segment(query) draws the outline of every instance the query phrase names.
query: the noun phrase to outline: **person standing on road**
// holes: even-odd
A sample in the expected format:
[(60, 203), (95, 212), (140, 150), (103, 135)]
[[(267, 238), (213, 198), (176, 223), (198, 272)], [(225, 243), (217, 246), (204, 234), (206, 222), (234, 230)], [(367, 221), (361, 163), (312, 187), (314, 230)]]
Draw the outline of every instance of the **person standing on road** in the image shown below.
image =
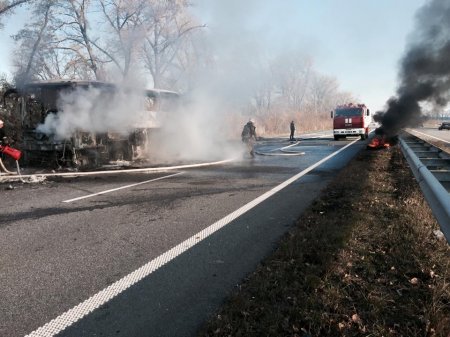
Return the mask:
[(250, 155), (252, 158), (255, 157), (254, 148), (254, 144), (256, 141), (256, 128), (252, 119), (250, 119), (244, 126), (241, 135), (242, 142), (246, 145)]
[(291, 121), (290, 126), (290, 139), (288, 140), (293, 141), (295, 141), (294, 134), (295, 130), (295, 126), (294, 121)]

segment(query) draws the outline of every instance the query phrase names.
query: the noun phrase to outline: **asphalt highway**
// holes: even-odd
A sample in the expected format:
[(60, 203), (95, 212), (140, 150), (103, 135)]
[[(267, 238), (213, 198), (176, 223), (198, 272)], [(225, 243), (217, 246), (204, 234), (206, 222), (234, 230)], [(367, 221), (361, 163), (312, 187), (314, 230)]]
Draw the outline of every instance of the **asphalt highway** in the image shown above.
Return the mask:
[(19, 182), (0, 183), (0, 336), (10, 337), (21, 336), (194, 336), (199, 326), (215, 312), (233, 288), (254, 269), (261, 260), (272, 252), (281, 236), (291, 227), (302, 212), (331, 180), (367, 143), (356, 138), (334, 141), (330, 133), (304, 135), (299, 142), (291, 143), (285, 139), (274, 138), (259, 141), (256, 147), (258, 154), (255, 159), (239, 158), (224, 164), (154, 172), (119, 173), (74, 177), (49, 177), (41, 182), (24, 184)]
[(450, 130), (438, 130), (438, 125), (439, 127), (440, 123), (437, 123), (433, 126), (429, 125), (426, 127), (414, 128), (410, 129), (413, 134), (420, 138), (425, 139), (423, 140), (439, 141), (445, 143), (449, 143), (450, 141)]

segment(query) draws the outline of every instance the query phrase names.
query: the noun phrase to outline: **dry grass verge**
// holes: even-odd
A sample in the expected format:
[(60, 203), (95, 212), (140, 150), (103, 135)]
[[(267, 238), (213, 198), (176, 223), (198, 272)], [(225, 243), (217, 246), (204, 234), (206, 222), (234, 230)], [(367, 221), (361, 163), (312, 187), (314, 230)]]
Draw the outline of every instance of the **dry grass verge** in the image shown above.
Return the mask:
[(298, 221), (298, 225), (285, 236), (274, 254), (240, 285), (215, 318), (200, 330), (199, 336), (435, 336), (450, 336), (450, 247), (445, 240), (436, 236), (437, 224), (398, 147), (387, 150), (375, 151), (364, 150), (337, 176), (335, 180), (303, 215)]

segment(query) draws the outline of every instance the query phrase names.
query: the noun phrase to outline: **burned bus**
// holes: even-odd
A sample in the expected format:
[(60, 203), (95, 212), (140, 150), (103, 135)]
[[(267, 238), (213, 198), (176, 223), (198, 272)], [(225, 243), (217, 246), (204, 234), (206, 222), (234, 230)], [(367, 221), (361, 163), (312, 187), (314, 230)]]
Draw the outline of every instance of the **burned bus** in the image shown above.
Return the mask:
[(166, 115), (175, 112), (179, 105), (179, 94), (172, 91), (152, 89), (143, 90), (129, 87), (120, 87), (114, 84), (96, 81), (49, 81), (29, 83), (19, 89), (8, 90), (3, 97), (5, 102), (9, 99), (15, 99), (15, 113), (20, 116), (20, 136), (16, 144), (23, 152), (23, 164), (30, 166), (72, 167), (80, 169), (98, 167), (115, 162), (131, 162), (148, 157), (152, 135), (162, 126)]

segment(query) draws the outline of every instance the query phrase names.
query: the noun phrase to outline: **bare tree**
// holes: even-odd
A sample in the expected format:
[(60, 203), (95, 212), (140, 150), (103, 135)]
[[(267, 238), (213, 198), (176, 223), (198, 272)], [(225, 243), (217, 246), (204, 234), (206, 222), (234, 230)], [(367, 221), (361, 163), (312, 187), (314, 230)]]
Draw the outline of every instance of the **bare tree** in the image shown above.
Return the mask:
[(256, 92), (253, 97), (253, 113), (258, 117), (266, 132), (273, 134), (281, 134), (289, 132), (289, 122), (294, 119), (298, 129), (309, 130), (321, 129), (329, 127), (330, 118), (329, 111), (337, 104), (351, 99), (351, 95), (340, 91), (337, 79), (321, 74), (313, 69), (312, 60), (300, 52), (292, 51), (288, 54), (280, 55), (261, 68), (262, 75)]
[(146, 0), (99, 0), (99, 4), (102, 12), (110, 31), (107, 41), (103, 41), (103, 44), (108, 46), (101, 46), (99, 42), (94, 44), (104, 56), (116, 65), (125, 79), (128, 75), (132, 64), (136, 62), (135, 58), (138, 49), (142, 44), (144, 38), (145, 30), (143, 23), (143, 12), (146, 6)]
[(19, 48), (20, 52), (16, 53), (21, 56), (16, 61), (15, 65), (17, 69), (16, 74), (16, 81), (18, 85), (20, 85), (33, 79), (38, 78), (43, 67), (45, 67), (45, 56), (50, 38), (48, 32), (48, 28), (52, 15), (51, 11), (54, 5), (54, 1), (50, 0), (38, 4), (33, 12), (34, 22), (28, 24), (13, 37), (15, 41), (19, 42)]
[(184, 38), (179, 41), (179, 46), (174, 60), (170, 65), (164, 76), (164, 80), (166, 87), (175, 90), (188, 92), (195, 89), (198, 84), (198, 77), (200, 73), (205, 73), (212, 64), (212, 56), (205, 44), (205, 38), (202, 30), (191, 31), (187, 38)]
[(279, 67), (272, 62), (269, 62), (267, 65), (261, 64), (259, 68), (260, 80), (257, 85), (253, 98), (256, 112), (257, 115), (261, 115), (265, 117), (271, 114), (272, 112), (274, 101), (277, 95), (280, 91), (275, 80), (275, 71)]
[(145, 66), (152, 76), (154, 86), (159, 87), (163, 85), (168, 74), (174, 67), (175, 62), (181, 48), (183, 39), (187, 38), (191, 32), (204, 26), (198, 25), (193, 22), (186, 11), (188, 5), (186, 1), (178, 0), (154, 0), (146, 2), (148, 3), (145, 13), (146, 34), (142, 51), (142, 58)]
[(37, 1), (35, 0), (14, 0), (16, 1), (1, 0), (0, 3), (0, 16), (11, 13), (14, 9), (24, 4), (35, 2)]
[(278, 84), (284, 99), (289, 109), (298, 110), (302, 107), (308, 89), (312, 67), (312, 60), (308, 57), (303, 55), (299, 52), (289, 52), (291, 53), (282, 55), (274, 61), (279, 65), (278, 74)]
[(23, 5), (36, 3), (39, 1), (35, 0), (0, 0), (0, 30), (3, 29), (4, 25), (1, 21), (1, 19), (6, 17), (6, 16), (14, 14), (14, 10)]
[(331, 77), (319, 74), (316, 72), (312, 72), (310, 79), (310, 83), (307, 100), (312, 112), (316, 114), (325, 111), (327, 112), (332, 109), (335, 103), (335, 97), (338, 92), (339, 85), (336, 79)]
[(102, 62), (95, 52), (95, 50), (90, 28), (89, 11), (92, 1), (88, 0), (69, 0), (59, 3), (58, 30), (58, 38), (56, 47), (60, 53), (64, 54), (64, 58), (66, 61), (66, 72), (71, 72), (76, 73), (82, 69), (82, 73), (86, 74), (89, 78), (102, 79)]
[[(173, 86), (180, 81), (181, 76), (195, 60), (188, 49), (193, 47), (187, 38), (189, 33), (200, 26), (192, 24), (185, 10), (187, 5), (183, 0), (68, 0), (63, 2), (46, 0), (30, 0), (22, 3), (34, 3), (36, 9), (33, 15), (34, 21), (16, 35), (16, 41), (26, 53), (20, 53), (16, 63), (22, 79), (28, 78), (33, 69), (33, 77), (42, 79), (53, 78), (77, 78), (106, 80), (106, 64), (114, 64), (123, 77), (127, 77), (133, 65), (149, 70), (154, 83), (158, 86), (169, 83)], [(52, 3), (52, 10), (47, 13), (42, 9)], [(19, 6), (22, 2), (8, 2), (8, 6)], [(3, 4), (6, 11), (5, 0)]]

